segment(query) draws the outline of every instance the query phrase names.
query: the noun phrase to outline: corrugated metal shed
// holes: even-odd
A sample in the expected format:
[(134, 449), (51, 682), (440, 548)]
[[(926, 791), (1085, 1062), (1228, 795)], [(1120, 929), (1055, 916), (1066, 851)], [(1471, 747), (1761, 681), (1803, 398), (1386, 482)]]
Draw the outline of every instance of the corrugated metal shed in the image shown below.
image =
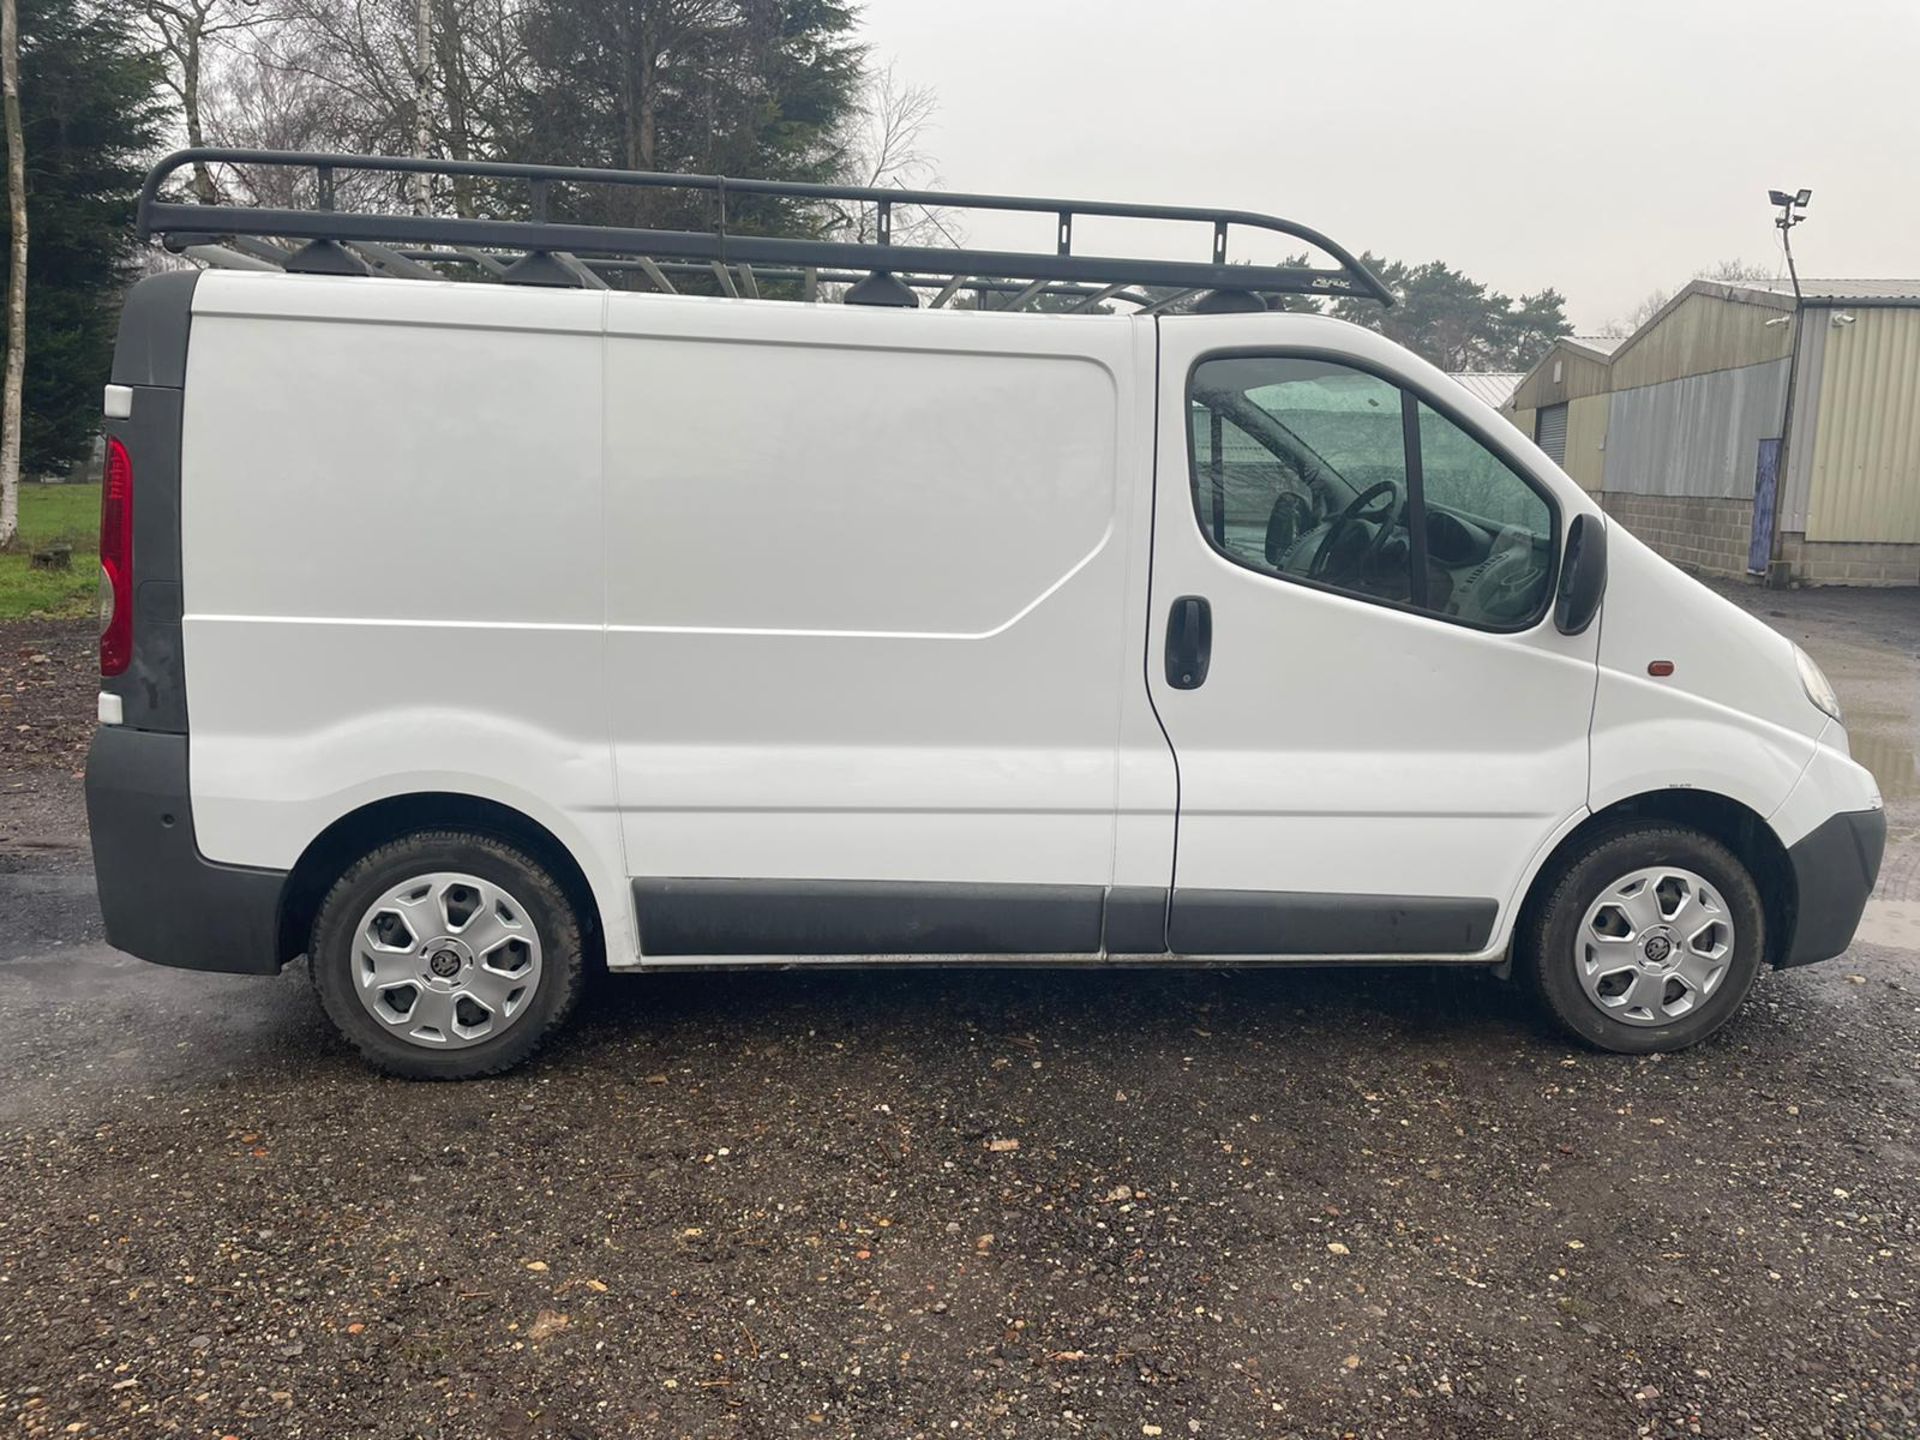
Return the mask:
[[(1834, 279), (1807, 279), (1802, 281), (1802, 292), (1808, 304), (1884, 301), (1897, 304), (1908, 303), (1920, 305), (1920, 279), (1880, 279), (1838, 278)], [(1793, 292), (1791, 280), (1783, 279), (1761, 282), (1744, 282), (1731, 288), (1791, 299)]]
[(1825, 344), (1828, 326), (1808, 325), (1803, 328), (1794, 380), (1793, 414), (1802, 418), (1795, 424), (1799, 436), (1787, 446), (1786, 465), (1778, 507), (1777, 529), (1804, 534), (1810, 507), (1815, 443), (1823, 382)]
[[(1703, 500), (1751, 498), (1760, 440), (1781, 436), (1791, 351), (1799, 337), (1792, 424), (1779, 503), (1779, 530), (1843, 547), (1920, 545), (1920, 279), (1803, 279), (1798, 325), (1792, 284), (1784, 279), (1752, 282), (1692, 281), (1625, 341), (1575, 336), (1557, 340), (1507, 403), (1506, 414), (1530, 433), (1538, 427), (1534, 407), (1555, 407), (1555, 426), (1565, 423), (1566, 470), (1584, 486), (1611, 492)], [(1890, 560), (1867, 550), (1859, 573), (1850, 548), (1842, 553), (1848, 578)]]
[(1612, 347), (1620, 342), (1613, 337), (1582, 336), (1559, 338), (1516, 388), (1510, 403), (1514, 409), (1533, 409), (1567, 402), (1582, 396), (1605, 393), (1609, 387), (1609, 356)]
[(1497, 409), (1504, 405), (1512, 396), (1525, 375), (1519, 372), (1455, 372), (1450, 377), (1487, 405)]
[(1571, 335), (1563, 338), (1564, 343), (1573, 348), (1584, 351), (1604, 359), (1612, 356), (1631, 337), (1623, 335)]
[(1920, 543), (1920, 308), (1859, 308), (1847, 325), (1835, 324), (1833, 312), (1809, 311), (1804, 321), (1810, 334), (1825, 332), (1812, 440), (1812, 485), (1806, 531), (1809, 539)]
[(1684, 376), (1669, 382), (1614, 392), (1609, 406), (1603, 488), (1610, 492), (1703, 498), (1752, 498), (1759, 439), (1778, 436), (1788, 377), (1788, 363), (1784, 358), (1772, 363)]
[(1604, 467), (1611, 397), (1603, 395), (1584, 396), (1569, 403), (1565, 460), (1562, 465), (1568, 475), (1589, 492), (1602, 490), (1604, 482)]
[(1775, 296), (1696, 280), (1614, 354), (1611, 369), (1611, 388), (1617, 391), (1674, 380), (1681, 377), (1784, 359), (1792, 345), (1792, 326), (1787, 323), (1769, 324), (1790, 315), (1791, 296), (1784, 311)]

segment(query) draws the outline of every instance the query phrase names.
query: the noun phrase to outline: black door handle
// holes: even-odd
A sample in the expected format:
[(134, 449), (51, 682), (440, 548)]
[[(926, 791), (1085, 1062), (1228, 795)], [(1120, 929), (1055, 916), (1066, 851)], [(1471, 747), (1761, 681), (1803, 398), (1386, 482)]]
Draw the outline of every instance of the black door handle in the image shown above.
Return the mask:
[(1211, 607), (1207, 599), (1197, 596), (1182, 596), (1172, 602), (1167, 629), (1165, 661), (1167, 682), (1174, 689), (1195, 689), (1206, 681), (1210, 659), (1212, 628)]

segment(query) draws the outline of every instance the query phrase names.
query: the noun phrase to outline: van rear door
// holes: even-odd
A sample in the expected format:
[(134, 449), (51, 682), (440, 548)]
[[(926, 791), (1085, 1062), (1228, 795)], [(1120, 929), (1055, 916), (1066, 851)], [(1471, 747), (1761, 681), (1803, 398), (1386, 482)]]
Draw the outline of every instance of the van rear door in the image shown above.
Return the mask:
[(1573, 638), (1557, 632), (1547, 614), (1567, 505), (1577, 505), (1507, 445), (1498, 420), (1399, 348), (1332, 322), (1302, 317), (1188, 316), (1161, 321), (1160, 416), (1147, 666), (1149, 690), (1175, 752), (1180, 792), (1169, 948), (1184, 955), (1473, 955), (1504, 941), (1511, 899), (1547, 843), (1583, 811), (1598, 627)]

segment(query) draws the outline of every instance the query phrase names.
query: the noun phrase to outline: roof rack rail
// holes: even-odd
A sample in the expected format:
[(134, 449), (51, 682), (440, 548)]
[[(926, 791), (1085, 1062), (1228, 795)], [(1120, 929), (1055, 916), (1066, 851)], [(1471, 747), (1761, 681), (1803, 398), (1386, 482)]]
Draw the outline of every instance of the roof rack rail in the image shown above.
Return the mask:
[[(962, 290), (975, 291), (983, 308), (1019, 309), (1042, 296), (1073, 300), (1072, 309), (1091, 309), (1112, 298), (1156, 310), (1196, 292), (1229, 292), (1263, 299), (1281, 295), (1350, 296), (1395, 303), (1380, 278), (1329, 236), (1291, 221), (1246, 211), (699, 176), (566, 166), (202, 147), (174, 152), (152, 167), (139, 195), (138, 234), (218, 263), (214, 250), (230, 247), (243, 265), (272, 262), (273, 241), (306, 242), (286, 251), (290, 267), (416, 275), (437, 265), (456, 265), (505, 282), (597, 284), (605, 275), (639, 273), (656, 289), (674, 290), (668, 269), (714, 277), (724, 293), (757, 297), (763, 278), (800, 279), (808, 299), (817, 298), (819, 282), (852, 286), (884, 275), (868, 292), (884, 303), (917, 303), (917, 291), (933, 290), (937, 307)], [(336, 209), (342, 173), (431, 176), (525, 182), (530, 220)], [(1054, 253), (893, 243), (893, 212), (900, 207), (1053, 214), (1056, 220)], [(585, 185), (711, 195), (715, 222), (707, 229), (651, 229), (547, 219), (553, 187)], [(163, 195), (169, 176), (194, 165), (231, 165), (313, 172), (319, 204), (311, 209), (208, 203)], [(872, 205), (877, 239), (870, 241), (748, 233), (727, 228), (730, 195)], [(1073, 222), (1082, 217), (1164, 221), (1209, 227), (1212, 239), (1205, 261), (1079, 254), (1073, 250)], [(1229, 263), (1228, 232), (1235, 227), (1301, 241), (1335, 261), (1334, 267)], [(342, 246), (360, 250), (368, 265), (343, 263)], [(504, 264), (491, 251), (519, 252)]]

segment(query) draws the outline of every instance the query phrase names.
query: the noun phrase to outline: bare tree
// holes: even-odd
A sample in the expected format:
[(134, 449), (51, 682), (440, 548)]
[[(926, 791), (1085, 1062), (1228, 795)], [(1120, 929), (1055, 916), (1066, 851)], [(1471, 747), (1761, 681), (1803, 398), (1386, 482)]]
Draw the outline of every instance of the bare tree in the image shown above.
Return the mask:
[[(941, 183), (937, 165), (925, 145), (939, 107), (936, 92), (929, 86), (901, 82), (890, 65), (866, 73), (860, 103), (840, 141), (842, 155), (838, 177), (843, 183), (871, 188), (928, 189)], [(892, 217), (891, 235), (898, 244), (959, 244), (958, 227), (951, 214), (936, 207), (915, 206), (898, 209)], [(829, 206), (826, 229), (843, 238), (864, 244), (877, 239), (877, 211), (874, 205)]]
[[(1609, 337), (1620, 338), (1632, 335), (1670, 303), (1679, 291), (1662, 288), (1651, 292), (1627, 314), (1604, 325), (1600, 333)], [(1732, 284), (1759, 281), (1771, 281), (1778, 277), (1778, 270), (1736, 258), (1722, 261), (1695, 272), (1694, 278)]]
[[(432, 94), (433, 53), (432, 0), (417, 0), (412, 65), (414, 84), (414, 156), (426, 159), (432, 152), (432, 123), (430, 103)], [(428, 214), (432, 201), (431, 177), (423, 172), (415, 177), (414, 209), (417, 214)]]
[[(140, 0), (142, 14), (168, 59), (167, 83), (181, 102), (188, 145), (199, 148), (207, 143), (202, 101), (204, 71), (210, 47), (260, 24), (266, 17), (256, 0)], [(217, 198), (217, 187), (207, 166), (196, 163), (193, 169), (193, 185), (197, 200), (211, 205)]]
[[(523, 0), (281, 0), (284, 21), (273, 28), (250, 61), (273, 78), (248, 77), (242, 64), (228, 77), (227, 132), (301, 131), (314, 143), (352, 150), (472, 159), (500, 156), (524, 74)], [(480, 198), (473, 181), (454, 180), (450, 189), (456, 213), (472, 215)], [(415, 209), (433, 204), (427, 176), (401, 187)]]
[(22, 438), (28, 243), (23, 131), (19, 87), (17, 0), (0, 0), (0, 90), (4, 96), (4, 121), (8, 158), (8, 194), (11, 230), (10, 274), (8, 291), (3, 413), (0, 419), (0, 549), (12, 546), (18, 534), (19, 487)]
[[(271, 25), (233, 41), (210, 69), (203, 97), (208, 135), (215, 144), (244, 149), (311, 151), (352, 148), (335, 90), (315, 75), (311, 48), (283, 25)], [(225, 193), (241, 203), (288, 207), (309, 203), (314, 197), (302, 191), (311, 182), (308, 176), (281, 168), (228, 164), (215, 176)]]
[(1779, 278), (1779, 268), (1748, 262), (1739, 258), (1719, 261), (1714, 265), (1696, 272), (1696, 278), (1735, 284), (1743, 282), (1770, 281)]
[[(456, 160), (503, 158), (512, 145), (509, 136), (527, 63), (523, 20), (526, 0), (435, 0), (434, 50), (438, 85), (434, 141), (445, 155)], [(471, 179), (456, 176), (451, 185), (455, 212), (468, 217), (476, 213), (477, 187)]]

